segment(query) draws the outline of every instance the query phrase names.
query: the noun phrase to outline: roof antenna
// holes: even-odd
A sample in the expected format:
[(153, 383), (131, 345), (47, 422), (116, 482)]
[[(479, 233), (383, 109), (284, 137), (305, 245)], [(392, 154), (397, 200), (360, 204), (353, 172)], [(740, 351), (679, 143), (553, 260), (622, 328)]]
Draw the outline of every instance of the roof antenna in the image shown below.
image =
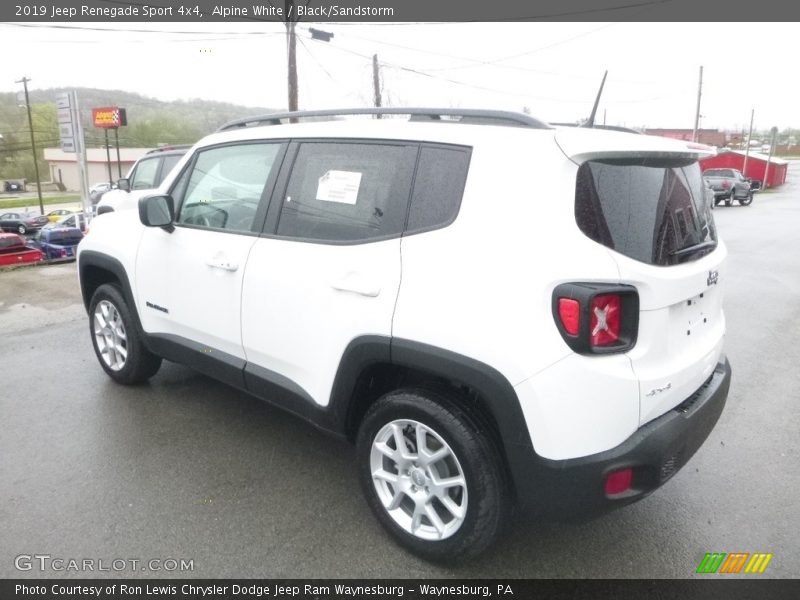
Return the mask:
[(602, 79), (594, 104), (592, 111), (588, 119), (582, 126), (583, 127), (593, 128), (596, 114), (598, 108), (604, 85), (608, 72), (607, 70), (606, 70)]

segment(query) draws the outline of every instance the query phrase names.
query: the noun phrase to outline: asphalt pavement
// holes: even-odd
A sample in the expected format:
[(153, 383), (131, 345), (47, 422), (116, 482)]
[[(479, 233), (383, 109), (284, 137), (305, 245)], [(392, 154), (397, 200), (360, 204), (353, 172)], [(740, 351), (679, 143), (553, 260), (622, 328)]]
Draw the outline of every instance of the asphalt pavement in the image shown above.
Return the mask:
[[(517, 577), (690, 578), (706, 552), (768, 552), (774, 555), (763, 577), (800, 577), (800, 467), (800, 163), (793, 162), (785, 187), (758, 194), (751, 207), (717, 207), (714, 218), (730, 254), (724, 282), (728, 333), (725, 346), (735, 373), (727, 405), (716, 429), (688, 465), (659, 490), (641, 502), (587, 523), (527, 522), (516, 524), (501, 543), (479, 560), (455, 568), (432, 565), (401, 550), (383, 532), (362, 498), (355, 472), (353, 450), (291, 416), (184, 367), (167, 362), (148, 385), (126, 388), (114, 384), (95, 362), (73, 263), (0, 271), (0, 577), (158, 576), (225, 577)], [(95, 572), (54, 571), (51, 559), (94, 560)], [(114, 560), (161, 560), (153, 570), (132, 569), (96, 571)], [(167, 571), (169, 559), (194, 561), (192, 571)], [(15, 559), (42, 554), (50, 559)]]

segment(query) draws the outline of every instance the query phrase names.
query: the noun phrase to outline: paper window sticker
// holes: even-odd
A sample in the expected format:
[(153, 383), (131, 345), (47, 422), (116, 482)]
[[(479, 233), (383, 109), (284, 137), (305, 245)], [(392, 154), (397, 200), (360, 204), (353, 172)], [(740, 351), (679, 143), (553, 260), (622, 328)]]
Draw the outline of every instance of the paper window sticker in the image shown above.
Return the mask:
[(349, 171), (329, 170), (324, 175), (319, 178), (316, 196), (316, 200), (323, 201), (343, 203), (352, 205), (356, 205), (360, 186), (362, 173)]

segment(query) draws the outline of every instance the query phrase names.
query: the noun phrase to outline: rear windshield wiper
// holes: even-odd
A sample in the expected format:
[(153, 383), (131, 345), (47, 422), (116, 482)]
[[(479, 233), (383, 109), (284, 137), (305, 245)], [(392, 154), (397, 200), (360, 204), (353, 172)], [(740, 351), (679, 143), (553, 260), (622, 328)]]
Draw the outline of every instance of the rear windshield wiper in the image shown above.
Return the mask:
[(712, 248), (716, 247), (717, 243), (715, 240), (709, 240), (703, 242), (670, 252), (669, 256), (682, 256), (700, 251), (708, 248)]

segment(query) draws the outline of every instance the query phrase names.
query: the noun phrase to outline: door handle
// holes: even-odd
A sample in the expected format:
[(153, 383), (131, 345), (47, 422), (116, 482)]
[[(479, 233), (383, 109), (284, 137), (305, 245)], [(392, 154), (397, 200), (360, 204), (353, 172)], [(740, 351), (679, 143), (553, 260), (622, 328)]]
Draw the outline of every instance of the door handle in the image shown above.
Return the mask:
[(210, 258), (206, 262), (207, 266), (233, 272), (234, 271), (238, 270), (239, 264), (231, 261), (222, 254), (217, 254)]
[(380, 294), (381, 288), (379, 283), (359, 273), (351, 272), (335, 280), (331, 283), (331, 287), (338, 291), (350, 292), (369, 297), (376, 297)]

